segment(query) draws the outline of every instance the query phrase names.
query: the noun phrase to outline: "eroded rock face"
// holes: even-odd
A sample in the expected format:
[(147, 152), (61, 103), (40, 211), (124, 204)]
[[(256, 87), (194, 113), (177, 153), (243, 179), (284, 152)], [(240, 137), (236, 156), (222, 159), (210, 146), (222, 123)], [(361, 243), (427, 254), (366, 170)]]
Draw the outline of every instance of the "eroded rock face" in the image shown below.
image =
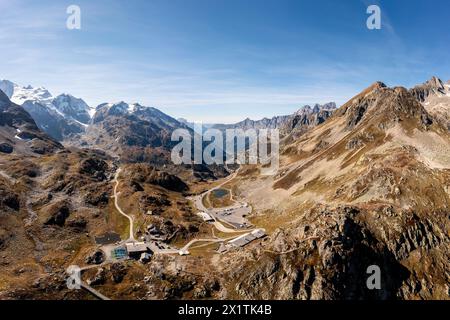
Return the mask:
[(115, 263), (110, 266), (110, 268), (111, 278), (114, 283), (121, 283), (123, 279), (127, 273), (127, 269), (126, 266), (120, 263)]
[(108, 203), (110, 194), (108, 192), (98, 188), (95, 188), (96, 186), (89, 187), (89, 186), (85, 188), (86, 193), (85, 196), (85, 202), (90, 205), (97, 206), (103, 206), (107, 204)]
[(80, 165), (80, 173), (88, 175), (98, 180), (98, 181), (102, 181), (106, 179), (106, 177), (105, 173), (108, 169), (108, 166), (106, 162), (100, 159), (94, 158), (90, 158), (83, 160)]
[(173, 191), (180, 192), (184, 191), (188, 189), (187, 185), (179, 178), (166, 172), (159, 172), (154, 175), (155, 176), (150, 177), (149, 181), (153, 184), (159, 185), (169, 190)]
[(432, 77), (431, 79), (426, 82), (411, 89), (410, 90), (411, 94), (415, 96), (420, 102), (424, 102), (430, 95), (436, 94), (440, 94), (444, 95), (445, 93), (445, 89), (444, 85), (442, 81), (436, 77)]
[[(235, 265), (231, 272), (233, 280), (236, 284), (233, 288), (240, 298), (249, 299), (391, 299), (436, 298), (445, 297), (448, 288), (450, 261), (444, 252), (448, 252), (448, 236), (443, 232), (446, 224), (441, 224), (446, 215), (434, 220), (404, 211), (395, 212), (392, 217), (381, 216), (384, 208), (369, 210), (352, 207), (341, 207), (330, 209), (322, 209), (312, 213), (302, 225), (285, 231), (279, 230), (271, 236), (270, 250), (261, 252), (256, 262), (248, 262), (241, 267)], [(369, 276), (367, 270), (370, 265), (377, 265), (381, 271), (381, 290), (369, 290), (366, 283)], [(314, 238), (304, 242), (299, 239)], [(434, 265), (434, 271), (428, 266)], [(417, 263), (420, 259), (424, 265)]]
[(179, 177), (157, 169), (154, 167), (147, 164), (137, 164), (130, 168), (131, 183), (132, 187), (135, 191), (143, 191), (142, 183), (147, 183), (159, 186), (171, 191), (181, 192), (187, 190), (188, 186)]
[(101, 285), (105, 283), (107, 279), (107, 273), (105, 269), (103, 268), (99, 268), (97, 271), (96, 275), (91, 279), (87, 281), (89, 285), (95, 286), (96, 285)]
[(74, 217), (72, 220), (72, 218), (67, 220), (66, 223), (66, 225), (74, 231), (80, 233), (86, 231), (87, 225), (88, 224), (87, 220), (83, 217)]
[(6, 230), (2, 228), (0, 228), (0, 250), (4, 249), (8, 244), (9, 240), (14, 237), (13, 233)]
[(18, 195), (5, 185), (0, 185), (0, 208), (5, 207), (12, 210), (17, 211), (20, 209), (20, 200)]
[(54, 204), (48, 207), (48, 212), (49, 216), (45, 222), (44, 224), (47, 225), (54, 225), (62, 227), (65, 224), (66, 220), (70, 215), (70, 207), (68, 203), (64, 201), (62, 201)]

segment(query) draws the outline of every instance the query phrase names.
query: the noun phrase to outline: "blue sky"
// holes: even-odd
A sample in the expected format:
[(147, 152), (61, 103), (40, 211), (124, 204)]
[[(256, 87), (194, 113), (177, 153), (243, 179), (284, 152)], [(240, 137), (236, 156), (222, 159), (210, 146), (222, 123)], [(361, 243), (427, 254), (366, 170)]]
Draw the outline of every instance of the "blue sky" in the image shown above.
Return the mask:
[[(390, 85), (412, 86), (436, 75), (445, 80), (450, 80), (450, 2), (446, 0), (313, 0), (168, 0), (88, 1), (80, 0), (64, 1), (0, 0), (0, 78), (8, 79), (23, 85), (44, 86), (54, 94), (67, 92), (84, 99), (93, 107), (103, 102), (128, 101), (156, 107), (173, 116), (186, 118), (193, 121), (216, 122), (233, 122), (249, 117), (253, 119), (291, 113), (306, 104), (334, 101), (341, 104), (375, 81), (380, 80)], [(379, 4), (382, 11), (382, 29), (373, 31), (366, 29), (366, 10), (369, 4)], [(66, 7), (75, 3), (81, 7), (82, 30), (66, 30)]]

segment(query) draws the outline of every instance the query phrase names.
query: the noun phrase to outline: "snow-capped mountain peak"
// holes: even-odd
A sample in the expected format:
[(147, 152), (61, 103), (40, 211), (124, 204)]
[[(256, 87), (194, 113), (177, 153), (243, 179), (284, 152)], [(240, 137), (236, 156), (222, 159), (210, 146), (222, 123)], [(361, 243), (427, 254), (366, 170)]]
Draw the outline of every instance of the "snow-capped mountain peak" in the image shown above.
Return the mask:
[(114, 114), (118, 115), (123, 114), (132, 114), (140, 110), (151, 109), (153, 108), (143, 106), (138, 103), (130, 103), (132, 104), (122, 101), (114, 103), (105, 103), (101, 104), (96, 108), (96, 112), (101, 111), (106, 111), (110, 114), (112, 115)]
[(13, 102), (21, 106), (32, 116), (39, 128), (46, 132), (55, 139), (62, 140), (65, 136), (76, 133), (80, 133), (84, 131), (91, 118), (90, 114), (91, 108), (82, 100), (68, 94), (64, 94), (54, 97), (45, 87), (21, 86), (8, 80), (2, 80), (0, 83), (0, 88), (8, 97)]
[(53, 105), (62, 113), (66, 116), (69, 116), (78, 121), (84, 124), (86, 124), (90, 121), (92, 110), (83, 100), (75, 97), (69, 94), (62, 94), (53, 99)]
[(46, 89), (41, 87), (37, 88), (34, 88), (30, 86), (26, 87), (15, 86), (15, 89), (11, 99), (14, 103), (21, 105), (27, 101), (38, 101), (47, 103), (50, 105), (53, 97), (50, 92)]
[(23, 87), (16, 84), (8, 80), (2, 80), (0, 83), (0, 90), (4, 91), (11, 101), (19, 105), (23, 105), (27, 102), (30, 103), (38, 103), (52, 110), (57, 111), (55, 107), (52, 102), (53, 97), (49, 91), (43, 87), (34, 88), (30, 85)]

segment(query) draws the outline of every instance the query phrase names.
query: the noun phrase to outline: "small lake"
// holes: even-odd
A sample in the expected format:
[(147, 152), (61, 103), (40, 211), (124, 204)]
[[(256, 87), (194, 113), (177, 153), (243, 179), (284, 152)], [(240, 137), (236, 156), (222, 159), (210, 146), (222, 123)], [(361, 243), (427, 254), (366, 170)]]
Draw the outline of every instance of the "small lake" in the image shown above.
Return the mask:
[(221, 198), (228, 195), (229, 194), (229, 190), (225, 189), (217, 189), (212, 191), (214, 197), (219, 198)]
[(111, 244), (121, 241), (120, 235), (114, 232), (108, 232), (98, 237), (95, 237), (95, 242), (98, 244), (102, 245)]

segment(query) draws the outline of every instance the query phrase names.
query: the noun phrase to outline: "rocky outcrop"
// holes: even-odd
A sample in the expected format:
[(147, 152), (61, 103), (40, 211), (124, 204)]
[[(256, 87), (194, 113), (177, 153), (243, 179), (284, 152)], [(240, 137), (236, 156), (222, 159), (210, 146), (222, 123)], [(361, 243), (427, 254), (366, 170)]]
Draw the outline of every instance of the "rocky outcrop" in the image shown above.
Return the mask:
[(173, 191), (180, 192), (184, 191), (188, 189), (188, 186), (179, 178), (166, 172), (157, 172), (148, 179), (147, 181), (152, 184), (161, 186), (166, 189), (169, 190)]
[(61, 201), (48, 206), (46, 209), (48, 217), (44, 223), (46, 225), (54, 225), (62, 227), (65, 224), (66, 220), (70, 215), (71, 210), (69, 204), (65, 201)]
[(423, 84), (414, 87), (414, 88), (410, 89), (410, 93), (419, 101), (421, 102), (425, 102), (430, 95), (445, 95), (446, 91), (446, 90), (443, 83), (440, 79), (436, 77), (432, 77), (432, 78)]
[(420, 101), (427, 111), (432, 115), (435, 120), (449, 130), (450, 130), (450, 87), (449, 83), (445, 84), (437, 77), (433, 77), (432, 79), (423, 84), (410, 89), (411, 94), (416, 97), (418, 101)]
[(90, 158), (83, 160), (80, 164), (79, 173), (87, 175), (99, 181), (102, 181), (106, 179), (106, 174), (105, 174), (108, 169), (108, 164), (103, 160), (94, 157), (90, 157)]
[(120, 263), (114, 263), (110, 266), (109, 270), (111, 274), (111, 280), (115, 283), (121, 283), (123, 280), (128, 271), (127, 268), (124, 264)]
[(99, 268), (97, 271), (96, 275), (91, 279), (88, 280), (87, 283), (92, 286), (100, 285), (104, 284), (107, 280), (107, 271), (103, 268)]
[[(392, 298), (398, 286), (397, 281), (391, 282), (388, 287), (381, 291), (372, 292), (366, 287), (367, 267), (374, 264), (382, 266), (393, 280), (397, 276), (405, 277), (401, 267), (384, 248), (380, 247), (369, 231), (355, 221), (355, 216), (358, 212), (350, 208), (345, 208), (336, 212), (326, 211), (322, 212), (327, 222), (320, 225), (311, 225), (312, 230), (321, 235), (318, 239), (305, 244), (296, 244), (294, 239), (287, 233), (279, 232), (275, 236), (273, 250), (269, 253), (264, 253), (260, 261), (255, 265), (250, 277), (237, 282), (236, 290), (242, 297), (252, 299), (258, 298), (267, 299), (349, 299)], [(289, 251), (297, 246), (298, 250)]]
[(13, 152), (14, 149), (12, 145), (8, 143), (0, 143), (0, 152), (3, 153), (9, 154)]
[[(234, 290), (243, 299), (394, 299), (399, 298), (406, 299), (434, 297), (443, 297), (447, 289), (445, 283), (450, 279), (447, 271), (450, 265), (446, 255), (433, 255), (435, 249), (448, 251), (448, 236), (444, 234), (437, 221), (419, 217), (411, 213), (402, 212), (392, 213), (393, 217), (382, 217), (380, 222), (372, 219), (383, 214), (383, 207), (372, 211), (353, 207), (338, 207), (313, 210), (300, 226), (285, 231), (279, 230), (272, 235), (269, 250), (260, 252), (256, 263), (247, 263), (241, 267), (234, 265), (238, 271), (234, 273), (236, 284)], [(369, 276), (368, 267), (374, 265), (381, 269), (381, 290), (370, 290), (366, 283)], [(436, 269), (423, 272), (422, 266), (411, 264), (408, 260), (419, 251), (423, 252), (422, 259), (432, 259)], [(424, 290), (411, 288), (412, 283), (420, 283)], [(399, 226), (403, 228), (397, 233), (392, 231)], [(388, 220), (391, 224), (388, 229), (384, 229)], [(314, 238), (304, 242), (299, 240), (312, 237)], [(390, 233), (379, 232), (383, 229)], [(447, 243), (442, 247), (444, 238)]]
[(66, 222), (67, 227), (71, 228), (73, 231), (78, 233), (85, 232), (88, 224), (88, 222), (84, 217), (78, 216), (80, 217), (76, 217), (68, 219)]
[(130, 180), (134, 189), (143, 187), (138, 184), (146, 183), (159, 186), (171, 191), (180, 192), (188, 190), (186, 183), (176, 176), (168, 173), (164, 171), (161, 171), (152, 166), (145, 164), (137, 164), (130, 167)]
[(336, 117), (341, 117), (345, 118), (347, 131), (355, 129), (360, 124), (370, 121), (377, 124), (378, 128), (384, 130), (389, 128), (398, 123), (406, 121), (414, 121), (414, 126), (418, 124), (421, 129), (425, 129), (434, 122), (428, 113), (415, 97), (406, 89), (401, 87), (389, 88), (382, 83), (377, 82), (352, 99), (341, 107), (335, 114)]
[(6, 211), (5, 209), (9, 209), (14, 211), (18, 211), (20, 208), (20, 200), (19, 195), (15, 193), (12, 189), (1, 183), (0, 184), (0, 208), (1, 208)]
[(96, 250), (92, 252), (86, 257), (85, 262), (88, 264), (96, 264), (98, 265), (104, 262), (106, 257), (105, 256), (104, 252), (100, 250)]

